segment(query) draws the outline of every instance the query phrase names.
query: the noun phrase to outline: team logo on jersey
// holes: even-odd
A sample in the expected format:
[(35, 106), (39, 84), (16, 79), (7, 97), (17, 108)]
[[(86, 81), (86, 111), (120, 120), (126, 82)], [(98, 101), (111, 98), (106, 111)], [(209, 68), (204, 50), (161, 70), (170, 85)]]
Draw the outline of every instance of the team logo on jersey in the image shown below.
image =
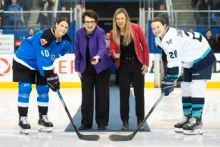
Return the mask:
[(48, 42), (44, 39), (40, 39), (40, 42), (42, 46), (46, 45), (47, 43)]
[(169, 45), (172, 44), (172, 39), (170, 39), (167, 41), (165, 42)]

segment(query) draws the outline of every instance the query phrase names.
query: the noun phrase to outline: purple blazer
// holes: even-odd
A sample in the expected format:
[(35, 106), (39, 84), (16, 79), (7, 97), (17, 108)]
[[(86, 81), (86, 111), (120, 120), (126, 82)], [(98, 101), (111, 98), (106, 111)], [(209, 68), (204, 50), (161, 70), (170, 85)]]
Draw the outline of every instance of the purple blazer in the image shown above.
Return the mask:
[[(112, 64), (112, 62), (108, 54), (105, 44), (105, 37), (104, 30), (97, 25), (90, 37), (89, 40), (89, 50), (91, 58), (94, 56), (99, 55), (101, 58), (100, 62), (94, 66), (97, 73), (99, 73), (110, 67)], [(85, 71), (86, 67), (86, 52), (87, 44), (86, 31), (84, 27), (77, 30), (76, 34), (75, 43), (75, 71), (83, 73)]]

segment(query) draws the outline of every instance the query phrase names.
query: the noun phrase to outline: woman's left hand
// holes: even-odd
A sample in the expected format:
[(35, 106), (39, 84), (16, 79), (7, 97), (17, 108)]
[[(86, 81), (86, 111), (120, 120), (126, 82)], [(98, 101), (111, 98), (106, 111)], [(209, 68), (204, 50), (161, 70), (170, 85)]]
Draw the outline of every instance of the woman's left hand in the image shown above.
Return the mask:
[(147, 65), (143, 65), (141, 69), (143, 76), (148, 70), (148, 66)]

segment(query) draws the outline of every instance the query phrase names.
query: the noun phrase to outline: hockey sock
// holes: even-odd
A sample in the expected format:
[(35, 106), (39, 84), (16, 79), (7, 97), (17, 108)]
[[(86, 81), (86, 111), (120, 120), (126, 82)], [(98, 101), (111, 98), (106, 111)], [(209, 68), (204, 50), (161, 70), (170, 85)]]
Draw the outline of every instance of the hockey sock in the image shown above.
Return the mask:
[(182, 103), (183, 107), (182, 105), (183, 109), (183, 112), (184, 116), (189, 116), (191, 114), (192, 106), (191, 97), (182, 97)]
[(197, 118), (201, 118), (202, 114), (202, 112), (205, 100), (203, 99), (205, 98), (194, 98), (193, 96), (192, 101), (192, 117)]
[(39, 116), (46, 115), (47, 115), (48, 111), (48, 107), (46, 106), (47, 107), (39, 106), (38, 105), (39, 112)]
[(18, 106), (18, 112), (20, 117), (23, 116), (27, 116), (28, 111), (28, 107), (22, 107)]

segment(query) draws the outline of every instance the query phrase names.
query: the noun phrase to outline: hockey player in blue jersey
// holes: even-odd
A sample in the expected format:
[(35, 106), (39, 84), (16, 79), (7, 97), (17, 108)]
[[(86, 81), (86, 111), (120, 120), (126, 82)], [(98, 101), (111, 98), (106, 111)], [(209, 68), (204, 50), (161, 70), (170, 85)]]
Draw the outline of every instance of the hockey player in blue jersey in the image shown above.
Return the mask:
[(182, 106), (184, 117), (183, 121), (174, 125), (175, 131), (178, 132), (182, 132), (185, 134), (202, 134), (202, 116), (205, 100), (205, 95), (206, 81), (211, 78), (212, 71), (212, 67), (216, 60), (213, 52), (209, 44), (205, 38), (200, 33), (196, 32), (189, 32), (170, 27), (167, 26), (164, 19), (159, 17), (155, 17), (151, 22), (152, 31), (155, 36), (155, 41), (156, 45), (160, 48), (166, 53), (167, 59), (167, 70), (165, 75), (162, 81), (161, 90), (166, 96), (173, 92), (175, 80), (177, 80), (179, 73), (179, 68), (182, 67), (183, 69), (183, 82), (181, 83), (182, 95)]
[(28, 114), (29, 97), (32, 90), (32, 84), (36, 84), (36, 88), (38, 95), (37, 99), (39, 114), (39, 119), (38, 123), (41, 127), (42, 131), (52, 132), (53, 123), (49, 121), (47, 113), (48, 113), (48, 106), (49, 98), (48, 93), (50, 88), (54, 91), (59, 90), (60, 86), (59, 78), (57, 74), (53, 72), (53, 63), (55, 59), (60, 57), (64, 55), (70, 48), (71, 41), (69, 36), (67, 34), (69, 23), (68, 18), (62, 17), (57, 19), (54, 27), (36, 33), (31, 37), (24, 39), (19, 47), (16, 51), (13, 61), (13, 81), (18, 83), (18, 105), (19, 121), (19, 125), (22, 129), (21, 133), (28, 133), (31, 127), (28, 121), (27, 113)]

